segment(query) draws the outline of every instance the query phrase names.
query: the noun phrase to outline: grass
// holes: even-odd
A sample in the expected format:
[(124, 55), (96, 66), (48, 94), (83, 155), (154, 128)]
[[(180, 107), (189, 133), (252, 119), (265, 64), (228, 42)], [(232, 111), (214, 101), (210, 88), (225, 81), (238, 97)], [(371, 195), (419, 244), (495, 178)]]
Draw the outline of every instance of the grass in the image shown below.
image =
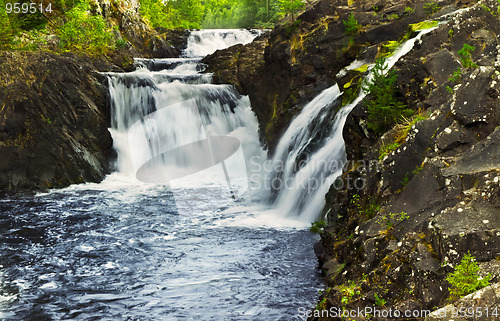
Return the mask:
[(382, 160), (385, 156), (389, 154), (398, 148), (406, 139), (409, 133), (412, 128), (417, 122), (425, 119), (428, 117), (425, 112), (424, 113), (420, 108), (415, 115), (410, 118), (404, 118), (403, 116), (404, 121), (402, 123), (398, 123), (395, 127), (394, 139), (391, 143), (382, 145), (379, 150), (379, 160)]

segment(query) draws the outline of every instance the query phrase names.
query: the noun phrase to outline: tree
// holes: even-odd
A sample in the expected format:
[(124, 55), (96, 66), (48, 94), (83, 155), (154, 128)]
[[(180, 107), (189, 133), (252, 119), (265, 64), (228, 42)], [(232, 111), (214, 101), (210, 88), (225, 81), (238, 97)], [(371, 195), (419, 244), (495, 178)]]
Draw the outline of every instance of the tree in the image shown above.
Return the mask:
[(87, 52), (90, 55), (106, 53), (110, 49), (113, 36), (106, 24), (102, 16), (98, 15), (92, 15), (90, 12), (90, 5), (86, 2), (81, 2), (65, 14), (68, 20), (58, 31), (60, 38), (65, 49), (73, 51)]
[(403, 117), (409, 117), (413, 115), (412, 109), (406, 109), (405, 105), (395, 97), (396, 89), (397, 74), (394, 70), (388, 71), (385, 75), (385, 72), (388, 66), (384, 57), (376, 60), (375, 65), (372, 70), (373, 77), (371, 81), (365, 84), (363, 90), (370, 93), (370, 99), (365, 99), (365, 104), (367, 108), (368, 120), (367, 127), (372, 130), (377, 134), (382, 134)]
[(278, 0), (281, 10), (281, 12), (285, 14), (289, 14), (292, 16), (292, 20), (295, 20), (295, 14), (305, 6), (305, 3), (301, 0)]
[(473, 293), (478, 290), (489, 285), (489, 281), (492, 276), (488, 274), (485, 278), (480, 277), (478, 273), (481, 270), (474, 260), (475, 258), (468, 253), (464, 255), (460, 264), (456, 267), (454, 272), (448, 275), (446, 279), (452, 285), (449, 289), (450, 293), (450, 299), (454, 300), (469, 294)]
[(5, 4), (6, 6), (5, 0), (0, 0), (0, 50), (10, 49), (11, 47), (14, 36), (15, 29), (12, 24), (11, 21), (12, 18), (7, 14)]

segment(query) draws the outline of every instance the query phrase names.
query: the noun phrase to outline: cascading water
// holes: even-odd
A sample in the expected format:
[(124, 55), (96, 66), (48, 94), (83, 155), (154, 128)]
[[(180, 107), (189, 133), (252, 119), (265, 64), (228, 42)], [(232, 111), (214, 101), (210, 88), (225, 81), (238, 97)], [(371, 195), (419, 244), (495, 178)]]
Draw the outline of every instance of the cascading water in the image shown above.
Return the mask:
[[(353, 102), (344, 106), (336, 113), (333, 122), (328, 117), (339, 105), (340, 92), (337, 84), (333, 86), (325, 90), (312, 101), (304, 107), (300, 114), (293, 120), (279, 142), (272, 160), (272, 171), (266, 180), (271, 188), (276, 181), (279, 187), (273, 198), (273, 205), (279, 214), (291, 216), (298, 216), (305, 221), (312, 221), (316, 219), (324, 206), (325, 196), (333, 182), (342, 174), (342, 168), (347, 162), (342, 131), (347, 117), (352, 109), (367, 95), (363, 90)], [(405, 42), (387, 60), (388, 70), (403, 56), (411, 50), (415, 42), (420, 40), (423, 35), (436, 28), (422, 30), (413, 38)], [(370, 81), (372, 76), (371, 71), (365, 80)]]
[[(260, 33), (260, 31), (243, 30), (192, 31), (188, 44), (184, 54), (188, 58), (161, 59), (136, 59), (138, 69), (134, 72), (126, 74), (109, 73), (109, 84), (112, 103), (112, 125), (111, 132), (118, 155), (117, 166), (118, 171), (137, 178), (145, 182), (166, 183), (173, 187), (194, 180), (197, 187), (204, 182), (209, 185), (217, 183), (228, 185), (228, 192), (242, 194), (248, 186), (246, 165), (251, 165), (250, 158), (257, 159), (264, 156), (258, 138), (258, 125), (250, 106), (248, 97), (239, 95), (231, 85), (212, 85), (210, 75), (199, 73), (205, 68), (198, 57), (235, 43), (248, 43)], [(195, 176), (191, 175), (201, 171), (205, 173)]]
[(189, 57), (202, 57), (214, 53), (216, 50), (226, 48), (236, 44), (249, 44), (257, 36), (261, 35), (263, 31), (259, 30), (237, 29), (204, 29), (202, 30), (192, 31), (188, 39), (189, 46), (184, 51), (183, 55)]

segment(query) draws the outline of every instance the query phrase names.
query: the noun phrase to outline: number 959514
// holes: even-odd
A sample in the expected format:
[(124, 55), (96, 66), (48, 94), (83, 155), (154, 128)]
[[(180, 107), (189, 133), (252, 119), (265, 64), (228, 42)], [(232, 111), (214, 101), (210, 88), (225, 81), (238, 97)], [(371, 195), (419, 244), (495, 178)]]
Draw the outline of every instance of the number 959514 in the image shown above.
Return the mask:
[(47, 6), (44, 6), (42, 2), (40, 4), (24, 2), (25, 3), (6, 3), (5, 8), (7, 14), (16, 13), (14, 14), (25, 13), (35, 13), (38, 11), (42, 12), (47, 12), (52, 13), (51, 4), (50, 2)]

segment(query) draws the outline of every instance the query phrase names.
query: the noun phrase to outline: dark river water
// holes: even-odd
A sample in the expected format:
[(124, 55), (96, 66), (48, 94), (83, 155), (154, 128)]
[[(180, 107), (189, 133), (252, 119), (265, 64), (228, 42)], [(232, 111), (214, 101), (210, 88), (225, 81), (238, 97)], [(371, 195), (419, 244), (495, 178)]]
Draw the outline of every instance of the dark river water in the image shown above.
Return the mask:
[[(303, 223), (287, 220), (277, 213), (244, 203), (221, 202), (219, 186), (177, 189), (177, 195), (184, 195), (192, 201), (187, 215), (176, 210), (184, 205), (181, 197), (175, 199), (167, 186), (131, 182), (118, 174), (114, 174), (102, 183), (73, 186), (66, 189), (32, 196), (19, 195), (0, 198), (0, 320), (300, 320), (297, 308), (314, 306), (321, 285), (312, 246), (318, 238), (311, 234)], [(217, 203), (224, 208), (214, 211), (195, 205)]]

